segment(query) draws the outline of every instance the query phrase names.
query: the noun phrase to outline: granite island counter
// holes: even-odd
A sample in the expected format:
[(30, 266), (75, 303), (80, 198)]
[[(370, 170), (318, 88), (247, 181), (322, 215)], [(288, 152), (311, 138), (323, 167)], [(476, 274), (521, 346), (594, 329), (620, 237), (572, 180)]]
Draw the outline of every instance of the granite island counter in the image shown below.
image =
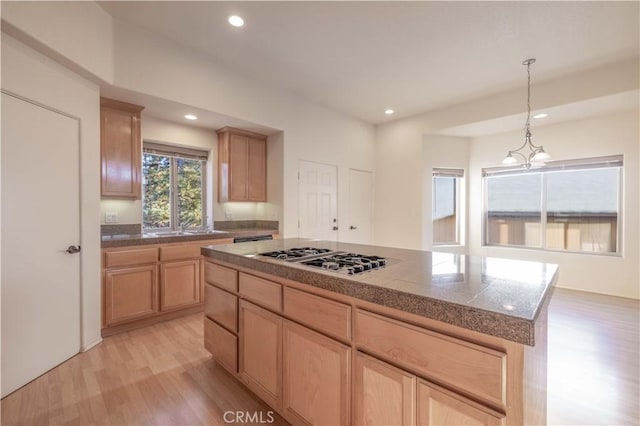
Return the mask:
[[(217, 361), (290, 422), (300, 424), (546, 424), (546, 325), (549, 296), (558, 274), (558, 266), (550, 264), (301, 239), (202, 247), (205, 260), (205, 345)], [(308, 246), (335, 252), (380, 256), (386, 259), (384, 267), (353, 275), (305, 265), (298, 260), (284, 260), (260, 255), (264, 253)]]

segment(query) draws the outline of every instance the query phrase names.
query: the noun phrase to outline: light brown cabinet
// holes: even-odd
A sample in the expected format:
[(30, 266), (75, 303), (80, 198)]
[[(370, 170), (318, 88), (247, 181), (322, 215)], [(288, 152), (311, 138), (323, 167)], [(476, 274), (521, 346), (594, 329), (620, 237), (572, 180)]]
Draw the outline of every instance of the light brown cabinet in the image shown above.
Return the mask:
[[(415, 317), (395, 311), (382, 311), (347, 296), (314, 290), (310, 292), (301, 284), (221, 262), (205, 261), (206, 293), (205, 346), (217, 361), (289, 422), (295, 425), (376, 425), (503, 426), (507, 424), (540, 424), (545, 414), (545, 381), (535, 381), (539, 373), (532, 368), (544, 359), (544, 353), (530, 359), (523, 345), (465, 330), (431, 320), (417, 323)], [(535, 393), (525, 394), (537, 382)]]
[(303, 424), (318, 425), (350, 425), (350, 392), (349, 367), (351, 351), (349, 347), (285, 319), (283, 329), (283, 409)]
[(139, 199), (141, 195), (141, 151), (140, 114), (144, 107), (114, 100), (101, 97), (101, 198), (124, 198)]
[(164, 312), (179, 309), (200, 303), (200, 260), (196, 258), (182, 261), (165, 262), (160, 264), (160, 310)]
[(237, 323), (238, 319), (238, 297), (234, 295), (207, 283), (205, 286), (205, 315), (233, 333), (237, 333), (238, 329)]
[(280, 408), (282, 396), (282, 317), (257, 306), (245, 300), (241, 300), (239, 310), (239, 374), (246, 384), (250, 388), (272, 407)]
[[(204, 281), (210, 274), (206, 273), (205, 262), (200, 254), (200, 247), (206, 245), (231, 243), (233, 239), (218, 239), (179, 243), (162, 244), (139, 247), (123, 247), (103, 249), (102, 267), (103, 277), (102, 335), (106, 336), (166, 319), (203, 310)], [(237, 272), (231, 271), (232, 279), (236, 279)]]
[(416, 377), (411, 374), (368, 356), (358, 353), (355, 362), (355, 412), (354, 423), (358, 425), (394, 425), (403, 426), (416, 424)]
[(267, 200), (266, 185), (267, 164), (266, 159), (266, 136), (260, 134), (228, 127), (218, 130), (218, 202), (239, 201), (264, 202)]
[(237, 336), (220, 326), (210, 319), (205, 316), (204, 323), (204, 343), (205, 349), (209, 351), (217, 362), (233, 374), (237, 374), (238, 370), (238, 358), (237, 354), (238, 346), (238, 340)]
[(493, 412), (458, 395), (437, 389), (432, 385), (424, 381), (420, 380), (418, 384), (418, 424), (423, 425), (462, 426), (501, 426), (505, 424), (505, 416), (499, 413)]
[(158, 311), (157, 276), (157, 265), (148, 265), (107, 270), (105, 274), (104, 297), (104, 325), (109, 326), (154, 315)]

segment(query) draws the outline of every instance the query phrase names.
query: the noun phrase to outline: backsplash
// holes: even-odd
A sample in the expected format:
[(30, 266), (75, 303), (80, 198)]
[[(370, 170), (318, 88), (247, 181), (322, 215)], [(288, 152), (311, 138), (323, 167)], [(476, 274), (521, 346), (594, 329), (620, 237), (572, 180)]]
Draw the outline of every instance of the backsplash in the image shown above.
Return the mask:
[(129, 234), (127, 235), (142, 234), (142, 224), (110, 224), (108, 225), (101, 225), (101, 235), (118, 235)]
[(267, 229), (279, 229), (279, 222), (270, 220), (233, 220), (229, 221), (214, 221), (214, 229), (217, 230), (240, 229), (248, 228)]

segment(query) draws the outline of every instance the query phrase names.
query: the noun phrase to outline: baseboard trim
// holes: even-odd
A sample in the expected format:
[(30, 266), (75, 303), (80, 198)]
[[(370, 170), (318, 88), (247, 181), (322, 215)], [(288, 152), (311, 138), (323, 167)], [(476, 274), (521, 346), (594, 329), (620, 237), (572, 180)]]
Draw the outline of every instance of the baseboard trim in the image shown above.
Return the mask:
[(103, 338), (116, 334), (148, 326), (157, 323), (196, 313), (203, 312), (204, 310), (204, 303), (200, 303), (191, 307), (159, 314), (149, 317), (109, 327), (102, 328), (101, 333)]
[(91, 349), (101, 343), (103, 340), (101, 337), (93, 342), (87, 345), (83, 345), (80, 349), (80, 352), (85, 352)]

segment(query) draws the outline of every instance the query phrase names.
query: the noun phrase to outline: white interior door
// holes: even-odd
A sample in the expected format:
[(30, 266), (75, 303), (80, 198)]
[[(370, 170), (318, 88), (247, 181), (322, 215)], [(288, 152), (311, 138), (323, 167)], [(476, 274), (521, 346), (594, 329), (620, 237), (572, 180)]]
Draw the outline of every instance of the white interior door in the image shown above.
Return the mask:
[(338, 233), (337, 210), (337, 167), (330, 165), (305, 161), (300, 161), (299, 170), (299, 237), (336, 241)]
[(373, 176), (371, 172), (351, 169), (349, 171), (349, 220), (347, 233), (349, 241), (354, 243), (369, 244), (372, 242), (373, 207)]
[(1, 279), (2, 283), (1, 308), (2, 331), (1, 338), (1, 391), (2, 398), (80, 351), (80, 255), (64, 252), (70, 246), (78, 246), (80, 239), (79, 176), (79, 121), (67, 116), (3, 93), (2, 98), (1, 123)]

